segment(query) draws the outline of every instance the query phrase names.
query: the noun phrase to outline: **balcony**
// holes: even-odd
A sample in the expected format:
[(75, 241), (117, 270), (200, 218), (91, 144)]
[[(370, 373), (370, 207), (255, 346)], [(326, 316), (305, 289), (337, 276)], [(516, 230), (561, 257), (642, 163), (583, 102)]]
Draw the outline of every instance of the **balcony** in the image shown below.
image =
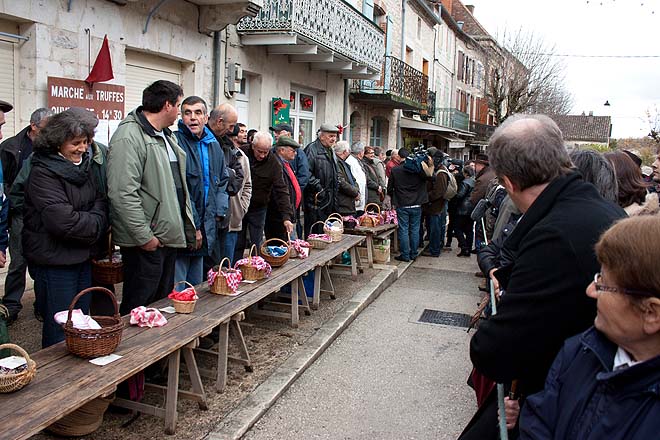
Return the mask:
[(470, 127), (470, 123), (468, 114), (460, 111), (454, 108), (438, 108), (436, 114), (436, 118), (435, 122), (440, 125), (453, 128), (459, 130), (468, 131)]
[(470, 120), (470, 126), (469, 131), (475, 133), (475, 140), (478, 141), (487, 142), (497, 127), (484, 124), (481, 124)]
[(376, 80), (353, 80), (351, 86), (351, 96), (353, 101), (387, 106), (407, 110), (425, 110), (427, 98), (428, 76), (395, 57), (386, 55), (382, 68), (380, 78)]
[(375, 79), (381, 72), (384, 48), (384, 32), (350, 5), (342, 0), (263, 0), (263, 9), (254, 17), (245, 17), (236, 26), (243, 45), (267, 45), (269, 54), (290, 55), (290, 62), (308, 62), (313, 70), (324, 70), (341, 75), (345, 78)]

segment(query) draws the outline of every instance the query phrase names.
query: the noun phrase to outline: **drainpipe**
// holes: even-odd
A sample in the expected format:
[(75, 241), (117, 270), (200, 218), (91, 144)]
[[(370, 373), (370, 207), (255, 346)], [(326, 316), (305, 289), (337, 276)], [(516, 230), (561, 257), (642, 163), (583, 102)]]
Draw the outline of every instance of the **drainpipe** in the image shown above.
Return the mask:
[[(405, 34), (406, 4), (407, 0), (402, 0), (401, 7), (401, 46), (401, 61), (405, 61), (405, 55), (406, 51), (405, 42)], [(401, 118), (403, 110), (399, 109), (397, 113), (397, 121), (396, 125), (397, 131), (397, 144), (396, 149), (404, 147), (401, 127)]]
[(349, 88), (350, 86), (349, 79), (344, 79), (344, 96), (342, 126), (346, 126), (349, 131), (345, 130), (342, 134), (342, 139), (346, 140), (350, 139), (350, 135), (351, 135), (350, 131), (349, 110)]
[(219, 91), (220, 69), (220, 31), (214, 31), (213, 38), (213, 55), (212, 59), (213, 71), (212, 75), (213, 87), (212, 91), (213, 95), (213, 108), (219, 105)]

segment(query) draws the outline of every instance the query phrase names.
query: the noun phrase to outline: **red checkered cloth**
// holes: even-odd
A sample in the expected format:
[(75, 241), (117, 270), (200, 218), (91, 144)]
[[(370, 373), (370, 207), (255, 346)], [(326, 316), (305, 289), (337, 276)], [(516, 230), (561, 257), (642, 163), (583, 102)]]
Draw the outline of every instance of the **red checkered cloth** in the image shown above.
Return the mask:
[(384, 219), (384, 223), (389, 224), (394, 224), (398, 225), (398, 220), (397, 213), (395, 209), (391, 209), (393, 210), (384, 211), (382, 215), (383, 215)]
[(292, 242), (291, 243), (292, 248), (298, 253), (299, 258), (303, 259), (308, 257), (307, 256), (303, 250), (303, 248), (309, 248), (312, 246), (307, 241), (299, 239), (297, 239)]
[(265, 276), (268, 277), (272, 270), (270, 264), (265, 261), (262, 257), (258, 256), (252, 256), (254, 257), (244, 258), (237, 261), (234, 268), (238, 268), (243, 265), (250, 265), (260, 271), (265, 270), (266, 271)]
[(217, 272), (213, 268), (208, 271), (207, 277), (209, 286), (213, 285), (218, 275), (222, 276), (227, 284), (227, 286), (231, 289), (232, 293), (236, 293), (238, 286), (242, 280), (242, 272), (238, 269), (233, 269), (227, 272), (223, 272), (219, 269)]

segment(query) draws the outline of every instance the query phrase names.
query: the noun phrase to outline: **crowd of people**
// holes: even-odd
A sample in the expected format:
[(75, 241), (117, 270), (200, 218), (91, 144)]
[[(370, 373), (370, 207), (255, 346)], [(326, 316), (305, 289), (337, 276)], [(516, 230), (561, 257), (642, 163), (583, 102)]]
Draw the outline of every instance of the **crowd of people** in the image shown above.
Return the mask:
[[(249, 130), (229, 103), (210, 108), (201, 96), (185, 96), (179, 85), (159, 79), (144, 90), (141, 105), (120, 122), (107, 147), (93, 141), (98, 119), (89, 111), (75, 107), (55, 114), (44, 108), (33, 111), (29, 126), (0, 145), (4, 189), (0, 219), (0, 265), (4, 266), (7, 246), (12, 255), (3, 300), (10, 323), (19, 317), (27, 269), (34, 280), (35, 314), (43, 320), (42, 347), (62, 341), (64, 334), (52, 315), (67, 308), (76, 293), (92, 285), (91, 260), (107, 253), (108, 240), (120, 248), (124, 269), (121, 314), (167, 296), (175, 282), (203, 283), (206, 272), (226, 257), (237, 262), (251, 245), (260, 246), (264, 238), (296, 239), (306, 237), (315, 223), (336, 212), (347, 218), (362, 216), (371, 207), (397, 210), (400, 261), (414, 261), (427, 240), (424, 256), (438, 257), (458, 240), (458, 257), (469, 258), (475, 253), (482, 273), (497, 295), (497, 314), (490, 314), (487, 294), (480, 309), (481, 319), (469, 347), (474, 369), (468, 381), (475, 388), (479, 408), (460, 439), (498, 438), (498, 403), (494, 382), (504, 384), (509, 396), (505, 402), (510, 438), (540, 439), (559, 438), (654, 438), (660, 430), (655, 415), (660, 414), (660, 284), (654, 265), (660, 258), (660, 206), (655, 186), (660, 184), (660, 156), (654, 161), (651, 175), (643, 175), (641, 159), (629, 152), (567, 151), (559, 128), (548, 116), (519, 115), (508, 118), (489, 139), (488, 153), (464, 163), (433, 147), (389, 150), (338, 140), (341, 127), (321, 123), (315, 140), (303, 148), (294, 138), (293, 128), (287, 124), (270, 127), (270, 131)], [(91, 297), (78, 302), (83, 312), (104, 307)], [(0, 101), (0, 128), (12, 104)]]

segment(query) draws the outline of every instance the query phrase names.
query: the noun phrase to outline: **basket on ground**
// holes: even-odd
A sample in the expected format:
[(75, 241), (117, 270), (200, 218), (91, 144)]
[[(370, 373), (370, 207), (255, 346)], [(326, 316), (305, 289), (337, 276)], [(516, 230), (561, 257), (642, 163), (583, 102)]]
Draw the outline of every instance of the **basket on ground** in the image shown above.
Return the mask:
[[(291, 247), (288, 243), (278, 238), (272, 238), (263, 242), (261, 246), (261, 252), (262, 258), (272, 266), (270, 267), (280, 267), (286, 263), (289, 260)], [(268, 253), (268, 243), (276, 243), (280, 246), (286, 246), (286, 251), (283, 255), (279, 256), (273, 256)]]
[(82, 436), (90, 434), (98, 429), (101, 425), (103, 421), (103, 417), (109, 405), (114, 401), (115, 396), (114, 392), (107, 396), (102, 396), (92, 400), (81, 407), (63, 417), (46, 428), (49, 432), (62, 437)]
[(320, 224), (324, 227), (325, 223), (321, 221), (318, 221), (311, 225), (310, 229), (310, 233), (307, 239), (307, 242), (310, 243), (311, 247), (317, 249), (326, 249), (332, 242), (332, 237), (328, 234), (313, 234), (312, 231), (315, 225)]
[[(365, 206), (365, 211), (363, 215), (359, 217), (359, 222), (360, 226), (367, 227), (375, 227), (381, 224), (383, 221), (380, 206), (374, 203), (370, 203)], [(369, 208), (373, 207), (377, 210), (369, 212)]]
[(26, 360), (26, 368), (15, 373), (0, 374), (0, 393), (10, 393), (19, 390), (27, 385), (35, 376), (37, 367), (36, 362), (31, 359), (26, 351), (19, 346), (10, 343), (0, 345), (0, 350), (5, 349), (10, 349), (20, 354)]
[[(242, 281), (242, 274), (240, 270), (232, 268), (229, 258), (225, 257), (221, 261), (219, 265), (209, 271), (209, 291), (212, 293), (222, 295), (231, 295), (235, 293), (237, 285)], [(226, 260), (228, 264), (226, 269), (223, 267)]]
[[(196, 304), (197, 300), (187, 301), (178, 300), (170, 297), (170, 301), (171, 300), (175, 309), (176, 313), (188, 314), (193, 312)], [(173, 285), (173, 290), (175, 290), (177, 286), (183, 283), (187, 285), (192, 289), (196, 297), (196, 293), (194, 287), (194, 286), (186, 281), (178, 281)]]
[(256, 254), (256, 245), (253, 244), (250, 248), (250, 250), (247, 258), (236, 262), (236, 268), (241, 270), (242, 275), (245, 280), (254, 281), (260, 280), (266, 278), (267, 274), (267, 268), (258, 268), (256, 263), (256, 259), (259, 258)]
[[(124, 325), (121, 320), (118, 304), (114, 294), (110, 290), (100, 287), (91, 287), (80, 292), (74, 297), (69, 307), (67, 320), (63, 327), (67, 349), (73, 354), (83, 358), (93, 358), (108, 355), (115, 351), (121, 340), (122, 332)], [(114, 306), (114, 316), (95, 316), (91, 317), (102, 327), (99, 329), (80, 329), (74, 328), (72, 320), (72, 312), (75, 305), (81, 297), (93, 291), (101, 291), (110, 297)]]
[(324, 223), (324, 232), (331, 236), (332, 242), (336, 242), (341, 241), (343, 236), (344, 228), (343, 220), (340, 214), (336, 213), (332, 213), (328, 217)]
[(112, 239), (111, 234), (108, 234), (108, 255), (107, 259), (99, 259), (101, 260), (92, 259), (92, 277), (95, 282), (99, 284), (113, 285), (123, 282), (123, 263), (120, 255), (113, 258), (113, 253), (114, 247), (112, 244)]

